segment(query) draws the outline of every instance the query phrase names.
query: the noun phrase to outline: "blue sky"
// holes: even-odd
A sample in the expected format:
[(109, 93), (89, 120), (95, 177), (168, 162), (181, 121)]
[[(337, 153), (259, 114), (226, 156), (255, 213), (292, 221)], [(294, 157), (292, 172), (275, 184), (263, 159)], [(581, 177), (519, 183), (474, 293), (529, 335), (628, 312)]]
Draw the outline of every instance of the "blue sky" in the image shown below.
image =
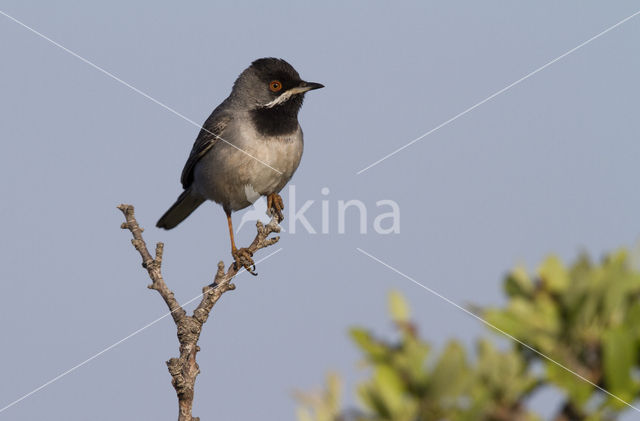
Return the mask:
[[(328, 202), (331, 227), (327, 234), (283, 233), (280, 253), (258, 265), (259, 278), (243, 276), (215, 308), (202, 337), (194, 415), (214, 419), (294, 419), (293, 390), (321, 384), (327, 369), (343, 372), (349, 385), (363, 375), (356, 367), (358, 357), (345, 332), (350, 325), (362, 325), (383, 333), (390, 332), (385, 297), (392, 288), (407, 295), (423, 335), (439, 347), (450, 337), (469, 343), (488, 333), (478, 322), (356, 251), (358, 246), (460, 304), (497, 305), (503, 302), (500, 287), (503, 274), (520, 261), (532, 269), (549, 252), (570, 260), (582, 249), (596, 256), (620, 246), (633, 246), (640, 233), (638, 188), (640, 68), (637, 44), (640, 34), (640, 17), (636, 17), (362, 174), (356, 172), (639, 10), (636, 2), (556, 1), (518, 2), (327, 2), (321, 5), (301, 2), (187, 2), (26, 2), (6, 0), (0, 9), (199, 123), (228, 95), (234, 79), (255, 57), (274, 56), (287, 59), (305, 79), (323, 83), (327, 88), (308, 94), (299, 118), (305, 133), (305, 153), (294, 179), (297, 205), (314, 200), (305, 216), (317, 227), (321, 226), (323, 200)], [(166, 313), (163, 302), (150, 290), (115, 205), (133, 203), (148, 242), (165, 241), (164, 278), (182, 302), (192, 299), (212, 277), (218, 260), (230, 261), (224, 212), (213, 204), (205, 204), (175, 231), (155, 230), (154, 223), (180, 192), (179, 174), (199, 129), (0, 15), (0, 132), (1, 217), (0, 269), (5, 370), (0, 386), (1, 408)], [(174, 326), (168, 317), (0, 414), (0, 419), (27, 420), (44, 418), (73, 420), (164, 419), (175, 412), (175, 397), (163, 362), (177, 354)], [(356, 212), (347, 215), (345, 234), (337, 233), (337, 201), (356, 199), (366, 204), (371, 228), (379, 200), (393, 200), (400, 207), (400, 234), (360, 234)], [(559, 397), (548, 393), (535, 398), (536, 408), (550, 408)], [(240, 230), (240, 244), (251, 240), (251, 229)]]

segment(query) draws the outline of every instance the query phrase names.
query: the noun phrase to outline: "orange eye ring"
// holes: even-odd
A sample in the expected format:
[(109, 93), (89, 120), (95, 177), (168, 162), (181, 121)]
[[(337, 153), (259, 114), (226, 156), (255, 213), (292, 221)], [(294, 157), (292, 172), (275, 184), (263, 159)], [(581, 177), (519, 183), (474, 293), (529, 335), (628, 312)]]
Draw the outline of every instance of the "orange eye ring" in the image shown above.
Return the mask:
[(269, 83), (269, 89), (273, 92), (277, 92), (281, 90), (282, 88), (282, 84), (281, 82), (277, 80), (274, 80)]

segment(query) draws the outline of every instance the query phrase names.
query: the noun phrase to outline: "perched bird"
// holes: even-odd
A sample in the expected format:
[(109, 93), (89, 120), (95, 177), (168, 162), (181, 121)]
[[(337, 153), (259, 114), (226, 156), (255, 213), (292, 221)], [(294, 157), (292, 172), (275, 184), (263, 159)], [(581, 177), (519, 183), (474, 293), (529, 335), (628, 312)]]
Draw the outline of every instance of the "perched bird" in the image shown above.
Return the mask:
[(303, 134), (297, 118), (305, 92), (323, 87), (322, 84), (303, 81), (296, 70), (284, 60), (273, 58), (262, 58), (253, 62), (236, 80), (230, 94), (212, 113), (202, 127), (182, 172), (181, 181), (184, 191), (157, 223), (158, 228), (173, 229), (207, 199), (222, 205), (226, 214), (231, 242), (231, 252), (237, 268), (243, 267), (252, 273), (255, 268), (251, 252), (244, 248), (236, 249), (231, 216), (232, 212), (246, 208), (260, 196), (266, 196), (270, 212), (282, 221), (283, 202), (278, 193), (288, 182), (299, 165), (303, 149)]

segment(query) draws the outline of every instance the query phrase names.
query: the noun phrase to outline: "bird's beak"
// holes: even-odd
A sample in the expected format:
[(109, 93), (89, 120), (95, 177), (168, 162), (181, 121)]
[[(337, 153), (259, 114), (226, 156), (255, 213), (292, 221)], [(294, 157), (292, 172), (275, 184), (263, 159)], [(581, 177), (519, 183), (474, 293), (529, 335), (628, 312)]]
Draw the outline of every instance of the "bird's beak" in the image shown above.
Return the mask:
[(319, 83), (302, 81), (299, 85), (299, 92), (303, 93), (312, 90), (319, 89), (324, 87), (325, 86)]

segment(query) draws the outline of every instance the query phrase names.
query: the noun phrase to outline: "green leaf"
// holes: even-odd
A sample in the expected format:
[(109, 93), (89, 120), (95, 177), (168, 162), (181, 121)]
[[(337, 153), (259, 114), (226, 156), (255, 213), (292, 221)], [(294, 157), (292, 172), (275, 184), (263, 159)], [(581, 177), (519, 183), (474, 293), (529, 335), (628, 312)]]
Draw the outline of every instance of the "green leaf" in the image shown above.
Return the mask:
[(508, 304), (506, 310), (489, 309), (484, 315), (486, 320), (498, 329), (543, 351), (547, 352), (555, 347), (555, 337), (560, 328), (558, 310), (551, 298), (545, 295), (538, 295), (534, 301), (529, 300), (519, 296), (511, 299)]
[(440, 357), (432, 372), (430, 383), (435, 394), (439, 397), (454, 397), (463, 392), (470, 379), (470, 374), (465, 350), (461, 344), (456, 341), (450, 341), (442, 352)]
[(631, 334), (636, 338), (640, 338), (640, 301), (635, 301), (629, 308), (625, 316), (625, 324), (630, 330)]
[(410, 318), (410, 311), (407, 303), (402, 294), (397, 291), (392, 291), (389, 295), (389, 309), (392, 320), (397, 323), (404, 323), (409, 322)]
[(390, 414), (394, 414), (400, 412), (404, 406), (403, 402), (404, 386), (401, 379), (394, 369), (387, 365), (380, 364), (376, 366), (373, 378), (375, 386), (383, 403)]
[(566, 290), (569, 285), (570, 281), (568, 272), (558, 257), (552, 255), (547, 258), (538, 269), (538, 273), (544, 284), (547, 289), (552, 292), (562, 292)]
[[(631, 376), (631, 374), (634, 364), (638, 357), (638, 349), (636, 340), (633, 336), (631, 331), (628, 327), (620, 326), (605, 332), (603, 336), (603, 356), (605, 383), (609, 391), (624, 400), (629, 401), (633, 400), (638, 390), (638, 385)], [(611, 400), (611, 403), (620, 408), (626, 406), (617, 400)]]
[(525, 267), (520, 265), (510, 272), (505, 281), (504, 287), (506, 294), (510, 297), (520, 296), (529, 297), (534, 293), (534, 285), (527, 273)]
[(426, 362), (429, 351), (429, 345), (412, 335), (403, 335), (401, 345), (395, 349), (392, 359), (394, 368), (402, 373), (404, 380), (416, 388), (421, 388), (425, 387), (428, 381), (428, 373), (426, 369)]
[(564, 389), (572, 401), (579, 406), (581, 406), (587, 402), (593, 393), (594, 387), (590, 384), (578, 378), (572, 373), (554, 363), (549, 361), (545, 362), (547, 379), (562, 389)]
[(350, 335), (356, 344), (367, 356), (370, 360), (376, 361), (385, 358), (387, 354), (387, 348), (373, 338), (369, 331), (361, 328), (352, 328), (350, 331)]

